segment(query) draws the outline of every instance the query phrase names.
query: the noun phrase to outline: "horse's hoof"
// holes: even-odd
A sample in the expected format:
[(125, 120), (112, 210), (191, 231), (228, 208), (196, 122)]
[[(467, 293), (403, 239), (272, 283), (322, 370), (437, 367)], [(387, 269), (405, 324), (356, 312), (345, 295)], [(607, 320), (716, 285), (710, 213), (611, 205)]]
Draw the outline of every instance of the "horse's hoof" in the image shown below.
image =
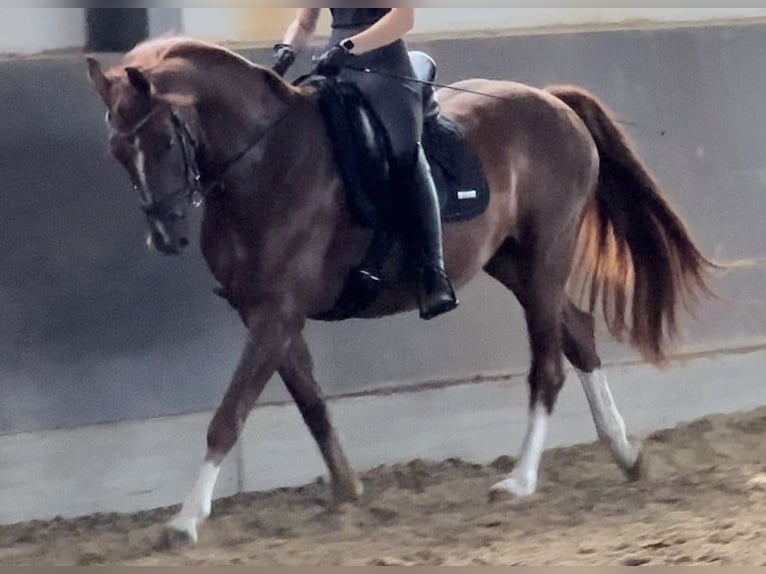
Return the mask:
[(489, 492), (489, 498), (490, 502), (498, 502), (511, 499), (528, 497), (534, 494), (537, 486), (531, 481), (524, 481), (511, 477), (492, 486)]
[(187, 532), (168, 527), (164, 530), (158, 545), (158, 549), (167, 551), (172, 550), (178, 550), (193, 547), (196, 542), (192, 536)]
[(168, 524), (164, 530), (158, 545), (162, 550), (174, 550), (192, 547), (197, 544), (197, 537), (196, 526), (194, 521), (186, 519), (176, 518)]
[(510, 492), (505, 490), (499, 489), (490, 489), (488, 493), (488, 499), (489, 503), (493, 504), (510, 501), (514, 500), (515, 496)]
[(631, 466), (623, 468), (623, 471), (628, 481), (632, 482), (636, 482), (646, 477), (646, 463), (642, 446), (638, 444), (637, 449), (637, 455), (635, 461)]
[(350, 503), (355, 503), (360, 501), (364, 493), (364, 488), (362, 482), (357, 478), (353, 478), (351, 481), (339, 486), (335, 487), (333, 491), (333, 501), (336, 506), (339, 506)]

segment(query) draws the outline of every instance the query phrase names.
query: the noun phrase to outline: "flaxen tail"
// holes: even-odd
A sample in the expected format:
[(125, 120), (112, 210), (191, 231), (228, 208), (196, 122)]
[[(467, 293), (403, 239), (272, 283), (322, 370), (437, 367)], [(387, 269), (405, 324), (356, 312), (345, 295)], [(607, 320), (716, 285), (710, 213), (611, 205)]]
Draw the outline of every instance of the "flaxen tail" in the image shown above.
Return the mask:
[(683, 221), (664, 197), (658, 185), (642, 163), (629, 140), (608, 111), (595, 97), (578, 87), (556, 86), (546, 90), (572, 108), (586, 125), (596, 144), (600, 159), (600, 169), (597, 192), (587, 208), (579, 238), (580, 259), (578, 267), (581, 295), (589, 298), (591, 313), (595, 310), (600, 297), (604, 317), (611, 334), (619, 340), (626, 340), (653, 363), (662, 363), (666, 356), (667, 346), (677, 334), (677, 312), (680, 304), (689, 307), (698, 300), (700, 294), (713, 295), (707, 285), (708, 273), (717, 267), (702, 254), (690, 236)]

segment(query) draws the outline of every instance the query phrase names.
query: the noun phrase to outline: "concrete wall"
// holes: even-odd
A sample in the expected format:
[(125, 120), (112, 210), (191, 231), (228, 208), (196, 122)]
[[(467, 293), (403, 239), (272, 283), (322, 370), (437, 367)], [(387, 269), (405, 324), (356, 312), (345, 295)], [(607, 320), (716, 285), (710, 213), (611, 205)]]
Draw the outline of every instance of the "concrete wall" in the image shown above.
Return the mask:
[[(766, 16), (766, 9), (750, 8), (536, 8), (511, 7), (507, 6), (502, 8), (421, 8), (417, 13), (415, 33), (432, 34), (451, 32), (512, 30), (521, 31), (532, 28), (549, 27), (629, 24), (639, 22), (667, 23), (672, 22), (696, 22), (720, 19), (752, 19)], [(217, 8), (186, 8), (183, 12), (185, 28), (189, 34), (217, 40), (245, 42), (262, 41), (272, 41), (281, 37), (285, 27), (294, 16), (294, 9), (268, 8), (232, 9), (224, 10)], [(319, 27), (319, 35), (327, 34), (329, 28), (329, 18), (325, 11)]]
[[(81, 57), (0, 62), (0, 171), (3, 175), (0, 268), (0, 435), (205, 411), (217, 405), (243, 345), (243, 330), (232, 312), (209, 292), (213, 283), (198, 253), (182, 259), (166, 259), (143, 251), (144, 222), (123, 171), (106, 153), (102, 106), (86, 81)], [(441, 79), (447, 82), (472, 76), (510, 78), (536, 85), (574, 82), (591, 89), (634, 126), (628, 128), (646, 162), (656, 172), (709, 255), (722, 258), (765, 256), (766, 162), (762, 144), (766, 115), (760, 112), (766, 79), (751, 72), (759, 67), (766, 45), (765, 26), (695, 28), (436, 41), (425, 46), (441, 64)], [(463, 293), (464, 305), (455, 314), (428, 325), (411, 316), (375, 322), (310, 326), (308, 335), (317, 359), (318, 376), (330, 396), (433, 379), (469, 378), (485, 372), (523, 372), (527, 366), (526, 333), (516, 302), (498, 286), (483, 278)], [(720, 285), (728, 300), (703, 307), (700, 322), (686, 324), (686, 346), (711, 348), (734, 347), (766, 340), (766, 272), (755, 269), (733, 272)], [(605, 339), (601, 351), (610, 362), (634, 356), (629, 351)], [(276, 382), (266, 391), (266, 401), (286, 400), (286, 394)], [(268, 61), (267, 51), (249, 52), (256, 61)]]
[[(213, 282), (197, 252), (179, 261), (146, 253), (142, 248), (143, 220), (122, 169), (106, 154), (102, 107), (86, 81), (82, 57), (0, 62), (0, 195), (0, 433), (0, 523), (103, 511), (128, 511), (180, 502), (203, 452), (205, 427), (234, 367), (245, 335), (235, 315), (209, 292)], [(576, 82), (594, 91), (623, 118), (641, 153), (686, 218), (706, 253), (721, 258), (766, 256), (766, 157), (762, 144), (766, 118), (762, 111), (766, 80), (758, 71), (766, 45), (766, 25), (524, 36), (440, 41), (423, 44), (440, 62), (443, 82), (474, 76), (510, 78), (536, 85)], [(412, 316), (375, 322), (309, 326), (309, 338), (341, 437), (358, 469), (411, 459), (458, 456), (481, 463), (516, 451), (524, 433), (526, 333), (516, 302), (491, 281), (482, 278), (464, 293), (460, 311), (429, 325)], [(640, 365), (608, 369), (630, 430), (639, 434), (702, 414), (746, 408), (763, 403), (764, 350), (694, 359), (662, 372)], [(293, 406), (258, 408), (228, 466), (216, 495), (302, 483), (323, 471), (319, 457)], [(732, 273), (719, 284), (726, 300), (703, 307), (700, 322), (685, 322), (685, 348), (737, 348), (766, 342), (766, 271), (753, 268)], [(582, 395), (570, 379), (553, 422), (550, 446), (595, 438)], [(400, 389), (422, 380), (468, 379), (486, 372), (517, 375), (501, 380), (425, 392), (337, 399), (345, 394), (389, 386)], [(633, 353), (601, 336), (601, 350), (610, 364), (631, 357)], [(287, 399), (276, 380), (266, 392), (266, 402)], [(267, 62), (266, 50), (248, 52), (256, 61)]]
[(609, 25), (618, 24), (700, 22), (721, 19), (744, 19), (757, 18), (766, 16), (766, 9), (748, 8), (630, 8), (615, 7), (585, 8), (580, 7), (558, 8), (529, 8), (519, 7), (514, 9), (502, 8), (431, 8), (421, 9), (417, 16), (416, 32), (425, 33), (458, 32), (472, 30), (487, 32), (495, 30), (521, 30), (529, 28), (568, 26)]
[[(687, 22), (727, 19), (747, 20), (766, 16), (766, 8), (581, 8), (577, 7), (541, 8), (514, 7), (506, 5), (502, 8), (427, 8), (419, 10), (416, 32), (429, 34), (473, 30), (485, 32), (510, 29), (521, 31), (528, 28), (616, 24)], [(160, 33), (170, 29), (220, 41), (243, 42), (272, 41), (279, 38), (294, 13), (293, 8), (235, 8), (221, 7), (199, 8), (168, 8), (150, 8), (150, 26), (152, 33)], [(84, 8), (0, 8), (0, 53), (30, 54), (42, 51), (81, 47), (85, 41)], [(329, 28), (326, 14), (320, 28), (323, 33)]]
[(85, 41), (85, 27), (84, 10), (80, 8), (0, 8), (0, 53), (18, 53), (25, 54), (49, 50), (82, 47)]
[[(204, 413), (109, 425), (0, 437), (0, 525), (29, 520), (86, 515), (98, 512), (130, 512), (180, 504), (194, 481), (204, 449), (204, 437), (211, 413)], [(526, 429), (527, 394), (522, 377), (425, 391), (333, 400), (328, 403), (342, 444), (352, 466), (361, 473), (384, 464), (406, 463), (412, 460), (444, 460), (453, 457), (484, 465), (502, 455), (517, 455)], [(608, 368), (613, 392), (632, 437), (637, 437), (712, 413), (732, 413), (763, 404), (763, 373), (766, 369), (766, 348), (749, 352), (708, 356), (677, 364), (661, 373), (643, 364)], [(268, 406), (255, 409), (234, 452), (226, 459), (214, 496), (304, 485), (327, 473), (316, 446), (297, 411), (293, 406)], [(571, 376), (560, 397), (547, 440), (549, 448), (594, 441), (596, 435), (586, 401), (575, 376)], [(477, 492), (477, 504), (485, 494)]]

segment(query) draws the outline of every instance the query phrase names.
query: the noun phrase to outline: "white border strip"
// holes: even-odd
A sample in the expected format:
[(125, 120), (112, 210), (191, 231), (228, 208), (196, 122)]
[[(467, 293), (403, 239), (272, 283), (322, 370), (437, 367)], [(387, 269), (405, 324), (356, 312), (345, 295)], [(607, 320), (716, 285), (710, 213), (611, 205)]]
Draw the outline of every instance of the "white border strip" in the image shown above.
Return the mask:
[[(99, 512), (131, 512), (178, 504), (192, 483), (204, 451), (209, 414), (194, 415), (54, 432), (25, 434), (0, 438), (0, 490), (3, 500), (0, 510), (0, 523), (78, 516)], [(526, 421), (526, 387), (518, 378), (406, 393), (341, 399), (331, 402), (331, 412), (352, 464), (361, 471), (383, 464), (405, 462), (418, 458), (436, 460), (455, 457), (484, 464), (503, 454), (515, 455), (522, 439)], [(607, 369), (616, 400), (624, 414), (630, 434), (640, 435), (712, 413), (728, 413), (764, 405), (763, 374), (766, 370), (766, 349), (745, 353), (695, 358), (662, 372), (645, 365), (618, 365)], [(238, 451), (228, 459), (215, 496), (231, 495), (239, 490), (251, 491), (306, 484), (325, 471), (315, 445), (293, 405), (261, 407), (253, 413)], [(596, 439), (586, 402), (574, 377), (570, 377), (551, 423), (548, 447), (564, 446)]]

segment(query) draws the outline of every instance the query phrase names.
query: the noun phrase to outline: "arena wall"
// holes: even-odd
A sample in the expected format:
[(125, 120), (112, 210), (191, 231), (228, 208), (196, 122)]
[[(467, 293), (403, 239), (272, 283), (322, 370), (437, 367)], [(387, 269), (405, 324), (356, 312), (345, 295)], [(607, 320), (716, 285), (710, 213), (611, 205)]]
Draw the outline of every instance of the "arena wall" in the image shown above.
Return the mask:
[(83, 9), (65, 8), (48, 9), (32, 8), (1, 8), (0, 13), (0, 54), (26, 54), (45, 51), (79, 47), (83, 46), (85, 42), (85, 22)]
[[(0, 168), (3, 200), (0, 261), (0, 490), (11, 505), (0, 505), (0, 523), (32, 518), (141, 508), (178, 502), (204, 449), (204, 427), (225, 388), (241, 349), (244, 333), (233, 313), (210, 292), (214, 285), (198, 253), (179, 259), (164, 259), (143, 250), (144, 223), (123, 172), (106, 153), (102, 106), (86, 81), (82, 54), (0, 61)], [(513, 79), (535, 85), (577, 83), (593, 91), (613, 108), (707, 253), (720, 260), (765, 256), (766, 162), (762, 145), (766, 116), (761, 110), (766, 78), (757, 73), (766, 45), (766, 26), (753, 23), (463, 38), (415, 43), (436, 56), (445, 83), (472, 76)], [(317, 358), (317, 372), (358, 467), (415, 458), (458, 456), (479, 460), (515, 452), (524, 429), (524, 373), (528, 364), (526, 333), (516, 300), (486, 278), (464, 291), (462, 307), (452, 315), (426, 325), (412, 315), (382, 321), (309, 326), (308, 338)], [(684, 323), (684, 343), (671, 370), (657, 371), (635, 362), (635, 354), (601, 336), (601, 347), (631, 428), (640, 433), (693, 416), (763, 404), (762, 377), (766, 363), (766, 274), (762, 267), (732, 271), (717, 284), (724, 299), (704, 305), (697, 321)], [(252, 421), (220, 493), (298, 483), (322, 471), (307, 433), (276, 379)], [(575, 384), (569, 384), (551, 444), (593, 438), (586, 407)], [(447, 386), (440, 391), (416, 391), (420, 383), (437, 381)], [(268, 62), (266, 49), (247, 50), (255, 61)]]
[[(504, 3), (504, 8), (421, 8), (417, 14), (415, 33), (424, 34), (491, 34), (500, 31), (523, 33), (542, 28), (551, 29), (566, 27), (664, 24), (684, 22), (702, 22), (716, 20), (749, 20), (766, 17), (766, 9), (748, 8), (584, 8), (577, 7), (559, 8), (538, 8), (518, 7)], [(222, 10), (215, 8), (188, 8), (183, 10), (184, 27), (190, 34), (221, 40), (237, 42), (272, 41), (280, 38), (286, 26), (294, 16), (294, 8), (257, 8)], [(329, 30), (329, 18), (325, 12), (320, 24), (320, 34), (327, 34)]]
[[(584, 8), (577, 7), (539, 8), (517, 7), (505, 2), (502, 8), (423, 8), (418, 15), (415, 33), (424, 34), (488, 34), (506, 31), (521, 33), (542, 28), (552, 29), (569, 27), (659, 25), (724, 20), (744, 22), (766, 18), (766, 8), (664, 8), (656, 7), (634, 8), (606, 7)], [(169, 30), (181, 31), (218, 41), (247, 43), (270, 42), (279, 38), (296, 9), (259, 7), (243, 8), (220, 7), (200, 8), (148, 8), (151, 33), (159, 33)], [(53, 50), (63, 50), (82, 47), (86, 40), (85, 8), (1, 8), (0, 13), (0, 54), (29, 54)], [(327, 33), (329, 22), (326, 14), (321, 21), (320, 33)], [(169, 7), (173, 2), (164, 2)]]

